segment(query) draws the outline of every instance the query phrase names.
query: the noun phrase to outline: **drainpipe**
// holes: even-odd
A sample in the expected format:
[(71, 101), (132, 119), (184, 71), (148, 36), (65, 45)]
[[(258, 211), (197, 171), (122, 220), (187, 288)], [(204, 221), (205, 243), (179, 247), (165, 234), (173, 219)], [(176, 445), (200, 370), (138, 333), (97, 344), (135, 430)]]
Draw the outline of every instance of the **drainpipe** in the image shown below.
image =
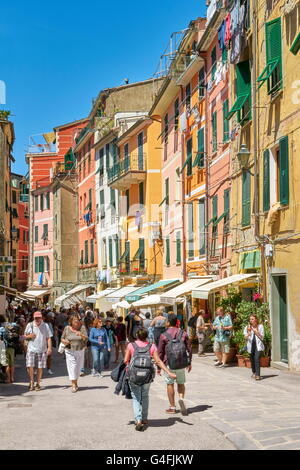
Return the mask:
[(254, 214), (255, 218), (254, 223), (254, 237), (259, 246), (261, 254), (261, 267), (262, 281), (263, 301), (266, 302), (266, 272), (264, 258), (264, 238), (260, 236), (259, 231), (259, 175), (258, 152), (258, 141), (259, 137), (258, 133), (257, 116), (257, 88), (256, 84), (257, 64), (257, 35), (258, 31), (257, 22), (258, 22), (257, 15), (257, 0), (253, 0), (253, 46), (252, 50), (253, 60), (252, 88), (253, 110), (253, 120), (254, 142)]

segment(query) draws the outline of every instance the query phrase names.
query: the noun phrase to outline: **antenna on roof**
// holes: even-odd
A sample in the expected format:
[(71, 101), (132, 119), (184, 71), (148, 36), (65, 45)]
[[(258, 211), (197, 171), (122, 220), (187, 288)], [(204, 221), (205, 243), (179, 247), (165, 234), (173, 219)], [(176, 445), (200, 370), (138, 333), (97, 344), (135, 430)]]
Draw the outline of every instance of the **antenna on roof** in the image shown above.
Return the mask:
[(125, 78), (124, 81), (125, 84), (129, 84), (129, 78)]

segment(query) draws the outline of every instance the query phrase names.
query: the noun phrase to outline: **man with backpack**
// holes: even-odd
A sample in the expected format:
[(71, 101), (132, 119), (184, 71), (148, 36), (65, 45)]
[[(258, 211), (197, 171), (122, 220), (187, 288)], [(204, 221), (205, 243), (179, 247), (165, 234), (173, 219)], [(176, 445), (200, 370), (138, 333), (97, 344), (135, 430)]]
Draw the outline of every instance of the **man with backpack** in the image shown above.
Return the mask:
[(171, 414), (177, 413), (175, 402), (175, 396), (174, 383), (176, 380), (179, 397), (179, 405), (182, 415), (187, 415), (187, 411), (184, 403), (185, 389), (185, 368), (189, 373), (192, 368), (191, 364), (192, 358), (192, 350), (191, 343), (186, 332), (180, 329), (176, 326), (177, 322), (177, 318), (175, 314), (168, 315), (167, 326), (167, 330), (163, 333), (161, 335), (158, 348), (158, 354), (163, 363), (167, 364), (169, 371), (176, 375), (176, 379), (171, 378), (169, 375), (165, 374), (165, 381), (167, 385), (167, 392), (170, 405), (166, 412), (166, 413)]
[(171, 379), (175, 379), (176, 375), (169, 370), (159, 358), (157, 351), (156, 345), (148, 343), (148, 331), (144, 328), (140, 328), (137, 332), (137, 340), (134, 342), (129, 344), (127, 348), (124, 360), (124, 363), (128, 365), (128, 376), (129, 384), (133, 400), (133, 408), (135, 420), (135, 429), (138, 431), (143, 431), (148, 424), (149, 393), (151, 382), (153, 381), (155, 374), (153, 359), (159, 367), (162, 368)]

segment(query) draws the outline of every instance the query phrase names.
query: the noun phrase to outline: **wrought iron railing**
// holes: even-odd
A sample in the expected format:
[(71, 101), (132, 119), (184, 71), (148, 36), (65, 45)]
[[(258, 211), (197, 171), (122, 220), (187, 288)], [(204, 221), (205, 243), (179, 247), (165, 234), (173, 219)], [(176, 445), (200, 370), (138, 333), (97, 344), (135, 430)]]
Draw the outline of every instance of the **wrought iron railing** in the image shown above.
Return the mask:
[(141, 153), (128, 155), (114, 164), (112, 167), (107, 170), (108, 178), (108, 183), (111, 183), (116, 180), (130, 172), (135, 171), (133, 172), (142, 171), (146, 171), (146, 154), (143, 152), (139, 152)]

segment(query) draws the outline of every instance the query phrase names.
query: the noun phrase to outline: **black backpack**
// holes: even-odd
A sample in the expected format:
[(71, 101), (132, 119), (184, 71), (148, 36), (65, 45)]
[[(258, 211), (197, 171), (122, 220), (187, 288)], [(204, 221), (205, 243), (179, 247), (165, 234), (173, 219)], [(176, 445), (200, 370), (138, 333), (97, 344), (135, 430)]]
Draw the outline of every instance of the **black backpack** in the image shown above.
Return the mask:
[(129, 380), (132, 384), (141, 386), (149, 383), (153, 381), (155, 375), (155, 371), (152, 359), (150, 354), (151, 344), (149, 344), (145, 347), (140, 347), (135, 343), (131, 343), (134, 348), (134, 353), (129, 366), (128, 372), (128, 376)]
[(175, 370), (184, 369), (190, 365), (190, 362), (188, 353), (185, 342), (181, 340), (183, 335), (183, 330), (180, 330), (179, 334), (173, 339), (169, 333), (165, 332), (164, 336), (169, 340), (166, 346), (166, 351), (167, 361), (168, 365), (171, 370)]

